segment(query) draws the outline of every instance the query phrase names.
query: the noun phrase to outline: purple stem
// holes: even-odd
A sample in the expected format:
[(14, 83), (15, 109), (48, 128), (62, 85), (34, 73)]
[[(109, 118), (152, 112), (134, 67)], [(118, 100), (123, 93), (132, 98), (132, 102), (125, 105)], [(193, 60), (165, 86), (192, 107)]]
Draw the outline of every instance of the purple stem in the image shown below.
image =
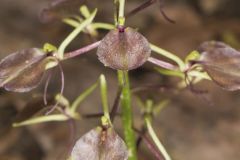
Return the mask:
[(79, 55), (83, 54), (89, 51), (98, 47), (101, 41), (96, 41), (98, 42), (95, 42), (91, 44), (77, 50), (70, 52), (66, 53), (64, 56), (64, 60), (67, 59), (72, 58)]
[(52, 70), (50, 70), (49, 75), (48, 74), (47, 78), (44, 88), (44, 94), (43, 98), (44, 102), (44, 106), (45, 105), (49, 104), (47, 102), (47, 94), (49, 83), (51, 79), (52, 75)]
[(169, 18), (166, 13), (165, 13), (163, 9), (164, 5), (164, 0), (159, 0), (160, 6), (160, 11), (162, 15), (165, 19), (171, 23), (175, 23), (175, 21)]
[[(58, 66), (60, 71), (61, 77), (61, 87), (60, 94), (63, 95), (63, 93), (65, 85), (64, 72), (61, 64), (60, 63), (59, 61)], [(54, 110), (58, 108), (59, 102), (60, 101), (56, 102), (54, 106), (45, 114), (48, 115), (54, 111)]]
[(139, 6), (127, 14), (126, 17), (129, 17), (135, 14), (144, 9), (148, 7), (157, 1), (155, 0), (148, 0), (148, 1), (143, 3)]
[(157, 160), (163, 160), (163, 158), (161, 154), (162, 153), (159, 153), (158, 149), (156, 147), (152, 142), (146, 135), (147, 134), (143, 133), (137, 129), (135, 128), (133, 128), (135, 132), (137, 132), (139, 135), (143, 140), (146, 144), (150, 151), (153, 153)]
[(110, 118), (113, 123), (114, 121), (114, 120), (117, 114), (119, 107), (120, 97), (122, 92), (122, 88), (118, 88), (117, 94), (115, 99), (114, 102), (110, 115)]
[(178, 67), (169, 63), (152, 57), (150, 57), (149, 56), (148, 61), (156, 65), (166, 69), (173, 70), (177, 70), (178, 68)]
[[(158, 0), (149, 0), (141, 4), (139, 5), (141, 6), (139, 6), (127, 14), (126, 17), (130, 17), (130, 16), (134, 15), (144, 9), (148, 7), (157, 1)], [(166, 13), (165, 13), (163, 9), (164, 5), (164, 0), (159, 0), (159, 4), (160, 12), (162, 15), (164, 19), (171, 23), (175, 23), (175, 21), (169, 18)]]

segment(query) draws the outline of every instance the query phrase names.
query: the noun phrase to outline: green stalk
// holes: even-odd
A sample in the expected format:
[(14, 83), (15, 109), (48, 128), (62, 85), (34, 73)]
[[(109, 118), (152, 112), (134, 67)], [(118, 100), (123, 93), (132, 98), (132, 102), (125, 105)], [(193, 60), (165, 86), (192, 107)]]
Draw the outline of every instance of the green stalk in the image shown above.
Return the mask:
[(87, 89), (76, 98), (72, 104), (70, 110), (70, 112), (74, 114), (75, 113), (76, 113), (79, 106), (82, 102), (84, 100), (97, 88), (98, 84), (99, 83), (95, 83)]
[[(127, 143), (128, 151), (129, 155), (128, 160), (137, 160), (136, 141), (135, 132), (134, 134), (133, 125), (133, 118), (132, 113), (131, 98), (130, 83), (129, 81), (128, 72), (119, 70), (118, 73), (118, 79), (119, 87), (122, 88), (121, 100), (120, 100), (122, 111), (122, 118), (124, 133), (125, 139), (126, 145)], [(114, 0), (116, 6), (118, 2), (119, 3), (118, 20), (117, 24), (121, 26), (124, 26), (125, 22), (124, 12), (125, 4), (125, 0)]]
[(114, 23), (116, 27), (118, 24), (118, 18), (119, 10), (117, 10), (119, 5), (117, 4), (119, 4), (119, 0), (114, 0), (115, 9), (114, 10)]
[(125, 22), (124, 12), (125, 6), (125, 0), (119, 0), (119, 14), (118, 21), (118, 25), (123, 26), (124, 26)]
[(62, 114), (52, 114), (54, 115), (42, 116), (38, 117), (29, 119), (25, 121), (17, 123), (13, 123), (13, 127), (18, 127), (26, 125), (31, 125), (39, 123), (49, 122), (56, 121), (65, 121), (69, 119), (70, 118)]
[[(116, 27), (112, 24), (99, 22), (96, 22), (89, 25), (92, 27), (94, 28), (92, 29), (100, 29), (111, 30), (115, 28)], [(64, 19), (63, 22), (73, 27), (77, 28), (80, 24), (81, 23), (71, 19)]]
[(120, 86), (121, 87), (122, 87), (121, 103), (122, 111), (122, 119), (124, 131), (125, 141), (127, 145), (129, 153), (129, 159), (127, 160), (137, 160), (136, 144), (136, 140), (134, 130), (132, 129), (133, 127), (133, 120), (132, 113), (131, 100), (130, 85), (128, 75), (129, 74), (125, 71), (120, 71), (119, 69), (118, 74), (118, 82)]
[(103, 110), (105, 119), (106, 117), (109, 124), (110, 122), (111, 124), (110, 119), (109, 111), (108, 100), (107, 85), (106, 80), (104, 75), (102, 74), (100, 77), (100, 83), (101, 95)]
[(95, 29), (102, 29), (111, 30), (115, 28), (116, 27), (112, 24), (105, 23), (95, 22), (97, 23), (92, 23), (92, 27)]
[(162, 144), (158, 138), (153, 128), (151, 123), (151, 119), (147, 117), (145, 117), (145, 123), (146, 123), (149, 134), (153, 140), (159, 150), (162, 154), (165, 160), (171, 160), (171, 158)]
[(91, 15), (90, 17), (85, 20), (76, 28), (71, 32), (68, 36), (60, 45), (58, 51), (58, 55), (60, 59), (63, 59), (64, 57), (64, 53), (65, 49), (77, 36), (82, 30), (92, 22), (97, 12), (97, 9), (95, 9)]
[(124, 12), (125, 4), (125, 0), (119, 0), (119, 17), (124, 17)]
[(183, 71), (185, 67), (185, 65), (183, 61), (177, 56), (157, 46), (152, 44), (150, 44), (150, 46), (152, 50), (153, 51), (159, 54), (172, 60), (177, 63), (181, 71)]

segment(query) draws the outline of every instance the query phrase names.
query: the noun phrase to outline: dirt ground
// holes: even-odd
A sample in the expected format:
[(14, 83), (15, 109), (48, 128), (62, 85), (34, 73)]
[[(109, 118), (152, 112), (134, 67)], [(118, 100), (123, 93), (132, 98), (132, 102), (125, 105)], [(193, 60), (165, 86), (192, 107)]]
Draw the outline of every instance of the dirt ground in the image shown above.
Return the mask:
[[(154, 91), (154, 97), (150, 92), (144, 93), (144, 96), (153, 97), (158, 100), (168, 97), (172, 102), (155, 118), (154, 127), (173, 160), (240, 160), (240, 91), (229, 92), (220, 88), (210, 81), (205, 81), (195, 87), (207, 90), (207, 100), (200, 95), (191, 92), (187, 89), (183, 90), (178, 93)], [(198, 5), (178, 0), (166, 1), (165, 10), (169, 17), (175, 20), (176, 24), (169, 23), (163, 19), (156, 5), (149, 8), (134, 16), (127, 19), (127, 25), (136, 28), (151, 42), (184, 58), (187, 54), (193, 50), (202, 42), (208, 40), (221, 40), (231, 44), (238, 49), (240, 48), (240, 17), (236, 6), (238, 2), (224, 5), (223, 0), (215, 0), (211, 3), (205, 0), (200, 0)], [(66, 147), (69, 141), (69, 127), (67, 123), (49, 123), (12, 129), (11, 125), (18, 113), (27, 103), (43, 93), (44, 83), (39, 87), (30, 93), (19, 94), (0, 90), (0, 160), (48, 160), (61, 159), (62, 153), (66, 151)], [(48, 0), (0, 0), (0, 59), (11, 53), (25, 48), (42, 47), (45, 42), (49, 42), (57, 46), (71, 30), (72, 28), (58, 22), (44, 24), (39, 21), (39, 11), (47, 4)], [(117, 79), (115, 71), (103, 66), (98, 60), (94, 50), (75, 59), (66, 61), (63, 65), (66, 81), (64, 95), (72, 100), (86, 88), (96, 81), (101, 73), (106, 74), (109, 87), (109, 103), (112, 104), (117, 90)], [(165, 84), (174, 85), (178, 79), (165, 77), (155, 72), (152, 65), (148, 63), (139, 69), (130, 72), (132, 87), (153, 84)], [(81, 105), (80, 113), (97, 113), (101, 111), (99, 92), (95, 92)], [(112, 23), (112, 4), (108, 1), (103, 1), (97, 5), (99, 14), (96, 20)], [(99, 119), (77, 121), (76, 137), (80, 137), (84, 133), (99, 124)], [(89, 36), (82, 34), (67, 50), (74, 50), (92, 42)], [(49, 92), (53, 94), (60, 90), (60, 76), (56, 70), (55, 78), (51, 81)], [(141, 113), (133, 100), (135, 126), (141, 126)], [(145, 147), (141, 146), (139, 154), (142, 160), (149, 160), (154, 158)], [(140, 2), (127, 0), (127, 11), (135, 7)], [(122, 135), (120, 120), (116, 120), (117, 131)], [(96, 0), (91, 2), (92, 6), (96, 5)], [(101, 35), (107, 33), (102, 30)]]

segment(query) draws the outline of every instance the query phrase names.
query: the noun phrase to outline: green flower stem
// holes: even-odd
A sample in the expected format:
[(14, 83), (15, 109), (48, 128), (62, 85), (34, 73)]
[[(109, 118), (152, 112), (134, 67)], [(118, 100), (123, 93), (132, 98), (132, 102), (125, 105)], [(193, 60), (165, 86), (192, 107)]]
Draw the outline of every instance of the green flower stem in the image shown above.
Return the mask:
[(155, 67), (154, 69), (161, 74), (169, 76), (181, 77), (180, 78), (184, 79), (185, 77), (184, 73), (180, 71), (171, 70), (159, 68)]
[[(125, 141), (127, 145), (129, 154), (129, 156), (128, 160), (137, 160), (136, 141), (135, 134), (133, 128), (133, 119), (132, 114), (131, 99), (130, 84), (128, 76), (128, 73), (125, 71), (120, 71), (119, 69), (118, 74), (118, 82), (120, 86), (122, 89), (121, 101), (122, 113), (122, 118), (124, 131)], [(125, 22), (124, 13), (125, 4), (125, 0), (115, 0), (115, 4), (119, 3), (119, 7), (118, 20), (117, 24), (121, 26), (124, 26)]]
[(124, 12), (125, 4), (125, 0), (119, 0), (119, 17), (124, 17)]
[(145, 123), (146, 123), (149, 134), (153, 140), (159, 150), (162, 154), (165, 160), (171, 160), (170, 156), (169, 155), (164, 147), (158, 138), (154, 130), (153, 129), (151, 122), (151, 119), (147, 117), (145, 117)]
[[(183, 79), (185, 78), (185, 74), (183, 72), (179, 71), (165, 69), (159, 68), (155, 68), (155, 70), (164, 75), (170, 76), (174, 76), (179, 77)], [(201, 80), (205, 79), (206, 80), (211, 80), (211, 78), (206, 74), (208, 73), (197, 71), (190, 71), (187, 73), (187, 77), (188, 76), (192, 78), (194, 77), (196, 78), (200, 78)]]
[(116, 25), (124, 26), (125, 22), (124, 12), (125, 8), (125, 0), (114, 0), (114, 3), (116, 7), (116, 9), (120, 9), (117, 11), (115, 11), (114, 16), (115, 25), (118, 26)]
[(118, 20), (118, 25), (123, 26), (124, 26), (125, 22), (124, 12), (125, 8), (125, 0), (119, 0), (119, 12), (118, 17), (119, 15)]
[[(97, 22), (94, 23), (93, 24), (92, 22), (91, 27), (93, 27), (93, 29), (102, 29), (111, 30), (115, 28), (115, 25), (107, 23)], [(63, 22), (73, 27), (77, 28), (80, 24), (80, 23), (74, 20), (70, 19), (64, 19)]]
[(62, 21), (67, 24), (75, 28), (77, 28), (81, 23), (75, 20), (68, 18), (64, 19)]
[(181, 71), (183, 71), (185, 69), (185, 65), (183, 61), (177, 56), (163, 49), (158, 47), (158, 46), (151, 44), (150, 45), (150, 46), (152, 50), (153, 51), (159, 54), (172, 60), (177, 63)]
[(14, 123), (13, 126), (14, 127), (18, 127), (22, 126), (35, 124), (40, 123), (46, 122), (59, 121), (65, 121), (69, 119), (70, 118), (65, 115), (61, 114), (55, 114), (53, 115), (44, 116), (33, 118), (32, 118), (28, 120), (18, 123)]
[(119, 69), (118, 74), (118, 80), (119, 84), (122, 89), (121, 101), (122, 113), (122, 118), (124, 131), (125, 141), (127, 145), (129, 152), (129, 159), (127, 160), (137, 160), (136, 143), (135, 134), (133, 129), (133, 120), (132, 113), (131, 100), (130, 85), (128, 75), (129, 74), (125, 71), (120, 71)]
[(99, 83), (96, 83), (94, 84), (87, 89), (76, 98), (72, 104), (70, 108), (71, 113), (76, 113), (79, 106), (83, 100), (84, 100), (97, 88), (98, 84)]
[(64, 57), (64, 52), (66, 47), (72, 42), (74, 38), (76, 38), (79, 33), (87, 26), (92, 22), (97, 12), (97, 9), (95, 9), (91, 15), (90, 17), (85, 20), (76, 28), (71, 32), (67, 38), (63, 41), (59, 47), (58, 51), (58, 55), (60, 59), (63, 59)]
[(110, 123), (111, 123), (110, 120), (109, 110), (108, 101), (107, 85), (106, 80), (104, 75), (101, 75), (100, 78), (100, 83), (101, 95), (103, 110), (105, 119), (106, 117), (108, 121)]
[(118, 8), (119, 4), (119, 0), (113, 0), (114, 2), (115, 7), (114, 10), (114, 23), (116, 27), (118, 23), (118, 19), (119, 9), (118, 11), (119, 7)]
[(95, 22), (97, 23), (92, 23), (92, 25), (91, 26), (95, 29), (102, 29), (111, 30), (115, 28), (116, 27), (112, 24), (106, 23)]

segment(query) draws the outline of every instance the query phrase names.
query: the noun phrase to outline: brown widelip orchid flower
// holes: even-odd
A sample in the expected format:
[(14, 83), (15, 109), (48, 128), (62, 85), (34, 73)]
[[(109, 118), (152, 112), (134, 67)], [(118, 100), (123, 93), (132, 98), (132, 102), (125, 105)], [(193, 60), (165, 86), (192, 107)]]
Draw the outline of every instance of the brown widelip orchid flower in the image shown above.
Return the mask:
[(74, 160), (127, 160), (128, 158), (128, 151), (124, 141), (117, 134), (112, 127), (105, 129), (102, 128), (102, 127), (98, 127), (91, 130), (81, 137), (76, 143), (71, 153), (71, 159)]
[(25, 49), (11, 54), (6, 57), (0, 61), (0, 87), (2, 87), (9, 91), (20, 92), (27, 92), (37, 87), (40, 83), (44, 74), (46, 67), (49, 62), (54, 60), (54, 57), (40, 49), (36, 48), (31, 48), (29, 49)]
[(199, 63), (203, 66), (204, 70), (206, 71), (213, 81), (224, 89), (232, 91), (240, 89), (240, 52), (222, 42), (212, 41), (208, 42), (205, 42), (199, 46), (199, 49), (198, 49), (201, 54)]
[(138, 32), (133, 29), (129, 27), (125, 28), (120, 28), (112, 30), (101, 40), (101, 42), (98, 47), (97, 54), (99, 59), (104, 65), (114, 69), (121, 70), (130, 70), (135, 69), (139, 67), (145, 63), (149, 57), (151, 53), (151, 51), (149, 43), (145, 37)]

